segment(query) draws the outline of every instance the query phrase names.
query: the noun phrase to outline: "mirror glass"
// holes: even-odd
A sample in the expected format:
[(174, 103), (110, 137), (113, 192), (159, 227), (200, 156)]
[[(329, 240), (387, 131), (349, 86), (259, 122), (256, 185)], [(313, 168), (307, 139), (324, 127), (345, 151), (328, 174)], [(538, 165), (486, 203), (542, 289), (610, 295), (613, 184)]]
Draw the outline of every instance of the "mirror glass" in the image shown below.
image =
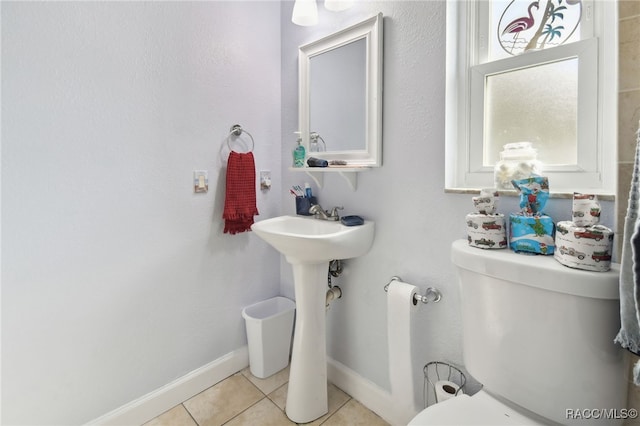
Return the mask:
[(302, 140), (308, 155), (328, 160), (341, 160), (354, 167), (376, 167), (381, 165), (382, 124), (381, 120), (382, 100), (382, 14), (374, 17), (341, 31), (300, 47), (299, 53), (300, 111), (299, 123)]
[(326, 150), (362, 150), (366, 149), (366, 101), (366, 42), (364, 38), (310, 58), (310, 87), (309, 100), (310, 130), (319, 134), (326, 143), (319, 148), (323, 149), (327, 142), (340, 143), (327, 145)]

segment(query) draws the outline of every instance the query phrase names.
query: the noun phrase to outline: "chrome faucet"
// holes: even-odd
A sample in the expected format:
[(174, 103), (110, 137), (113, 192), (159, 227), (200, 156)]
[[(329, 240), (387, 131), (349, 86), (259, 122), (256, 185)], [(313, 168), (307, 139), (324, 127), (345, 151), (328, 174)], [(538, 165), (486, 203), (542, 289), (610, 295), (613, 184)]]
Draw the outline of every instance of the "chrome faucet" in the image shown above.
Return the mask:
[(330, 212), (325, 210), (318, 204), (313, 204), (308, 212), (313, 214), (315, 218), (325, 220), (336, 221), (341, 220), (337, 210), (341, 210), (345, 207), (340, 206), (338, 207), (334, 207)]

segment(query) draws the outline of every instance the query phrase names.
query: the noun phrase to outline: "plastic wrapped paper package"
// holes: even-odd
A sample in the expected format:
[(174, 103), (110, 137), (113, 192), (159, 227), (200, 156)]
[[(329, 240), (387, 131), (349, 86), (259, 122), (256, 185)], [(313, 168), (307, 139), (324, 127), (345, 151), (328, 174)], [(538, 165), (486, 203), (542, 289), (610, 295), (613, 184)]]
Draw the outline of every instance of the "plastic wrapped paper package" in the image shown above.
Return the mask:
[(534, 216), (526, 216), (520, 213), (514, 213), (509, 215), (510, 223), (510, 237), (509, 242), (510, 248), (516, 252), (523, 253), (530, 253), (548, 255), (554, 254), (554, 224), (552, 218), (546, 215)]
[(492, 215), (496, 213), (499, 202), (499, 193), (494, 189), (481, 189), (479, 197), (473, 197), (472, 200), (475, 208), (477, 212), (484, 214)]
[(554, 254), (554, 238), (555, 228), (552, 218), (544, 214), (543, 210), (549, 197), (549, 186), (547, 177), (538, 176), (511, 182), (519, 192), (521, 212), (510, 214), (510, 231), (509, 244), (511, 249), (519, 253), (527, 253), (549, 255)]
[(557, 261), (566, 266), (578, 269), (601, 272), (605, 272), (610, 269), (612, 248), (613, 249), (614, 232), (610, 229), (602, 225), (597, 225), (585, 227), (577, 226), (574, 222), (568, 221), (562, 221), (557, 224), (555, 241), (556, 249), (554, 257)]
[(583, 227), (588, 226), (597, 225), (599, 222), (601, 212), (601, 208), (596, 194), (588, 194), (574, 193), (573, 201), (572, 218), (573, 223), (577, 226)]
[(470, 246), (485, 249), (502, 249), (507, 247), (507, 243), (505, 225), (505, 217), (501, 214), (495, 214), (471, 213), (466, 216), (468, 241)]
[(485, 249), (501, 249), (507, 247), (505, 223), (504, 215), (500, 214), (496, 214), (499, 198), (498, 192), (494, 189), (482, 189), (478, 197), (473, 197), (472, 199), (476, 212), (468, 214), (466, 218), (468, 242), (470, 246)]

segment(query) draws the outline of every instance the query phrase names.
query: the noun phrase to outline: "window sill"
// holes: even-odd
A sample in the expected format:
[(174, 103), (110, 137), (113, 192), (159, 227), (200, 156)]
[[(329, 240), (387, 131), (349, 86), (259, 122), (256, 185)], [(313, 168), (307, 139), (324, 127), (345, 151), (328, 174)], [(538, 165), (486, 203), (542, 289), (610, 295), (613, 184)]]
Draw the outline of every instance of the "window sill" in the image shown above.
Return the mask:
[[(454, 194), (464, 194), (479, 195), (481, 189), (467, 188), (445, 188), (444, 192)], [(551, 191), (550, 194), (550, 198), (561, 199), (573, 199), (573, 192), (555, 192)], [(615, 195), (611, 194), (602, 194), (595, 192), (599, 200), (606, 201), (615, 201)], [(497, 192), (499, 192), (500, 196), (506, 196), (515, 197), (519, 196), (518, 192), (514, 190), (501, 190)], [(590, 193), (589, 191), (584, 193)]]

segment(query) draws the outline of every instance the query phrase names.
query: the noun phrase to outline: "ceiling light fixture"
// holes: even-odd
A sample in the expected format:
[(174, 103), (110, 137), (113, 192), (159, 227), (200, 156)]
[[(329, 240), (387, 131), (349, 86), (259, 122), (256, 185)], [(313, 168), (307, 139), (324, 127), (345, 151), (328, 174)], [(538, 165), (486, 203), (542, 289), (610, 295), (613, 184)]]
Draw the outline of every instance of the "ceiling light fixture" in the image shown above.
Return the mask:
[(318, 12), (317, 7), (316, 0), (295, 0), (295, 2), (291, 19), (293, 23), (302, 26), (310, 26), (318, 24)]

